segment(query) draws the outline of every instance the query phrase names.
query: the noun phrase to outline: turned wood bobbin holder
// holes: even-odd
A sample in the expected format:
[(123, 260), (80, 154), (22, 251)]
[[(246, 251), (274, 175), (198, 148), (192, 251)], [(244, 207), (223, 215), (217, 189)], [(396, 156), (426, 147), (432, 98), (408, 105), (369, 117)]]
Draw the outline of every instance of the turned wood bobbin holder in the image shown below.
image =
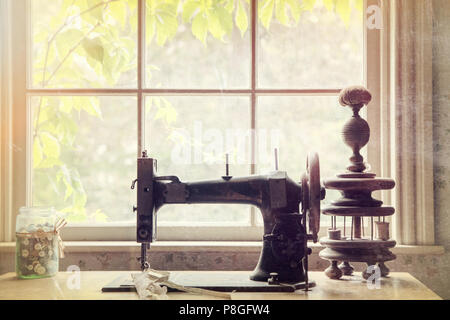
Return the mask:
[[(367, 168), (360, 151), (369, 141), (370, 135), (370, 129), (368, 124), (359, 114), (360, 109), (369, 103), (373, 97), (366, 88), (358, 86), (344, 89), (339, 96), (339, 101), (342, 106), (352, 108), (353, 116), (345, 125), (342, 132), (343, 140), (353, 151), (347, 172), (340, 174), (335, 178), (324, 180), (325, 189), (339, 190), (343, 194), (341, 198), (322, 210), (323, 214), (331, 217), (331, 227), (328, 231), (328, 236), (319, 240), (327, 248), (320, 252), (320, 257), (329, 261), (331, 266), (324, 271), (330, 279), (338, 279), (345, 275), (352, 275), (354, 270), (350, 262), (362, 262), (367, 263), (368, 267), (376, 265), (380, 268), (381, 276), (387, 276), (389, 271), (384, 262), (393, 260), (397, 257), (388, 250), (395, 246), (396, 242), (390, 239), (389, 232), (389, 223), (385, 221), (385, 217), (393, 215), (395, 211), (393, 207), (383, 206), (383, 202), (372, 198), (372, 192), (380, 190), (389, 190), (394, 188), (395, 184), (393, 179), (379, 178), (373, 173), (366, 172)], [(344, 228), (337, 228), (336, 217), (344, 217)], [(361, 274), (366, 279), (373, 274), (373, 269), (367, 269)], [(351, 221), (351, 227), (346, 226), (347, 221)], [(365, 233), (365, 226), (369, 227)]]

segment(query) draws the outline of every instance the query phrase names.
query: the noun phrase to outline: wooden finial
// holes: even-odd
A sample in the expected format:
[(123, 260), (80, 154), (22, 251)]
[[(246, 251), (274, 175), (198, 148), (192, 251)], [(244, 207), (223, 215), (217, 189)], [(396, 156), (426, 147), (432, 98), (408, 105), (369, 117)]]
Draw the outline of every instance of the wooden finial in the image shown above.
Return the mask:
[(361, 156), (360, 151), (368, 142), (370, 138), (370, 128), (367, 122), (359, 116), (359, 110), (371, 101), (372, 97), (371, 93), (364, 87), (360, 86), (353, 86), (342, 90), (339, 97), (339, 101), (341, 105), (350, 107), (353, 111), (353, 116), (344, 126), (342, 133), (344, 142), (352, 149), (353, 153), (352, 157), (350, 158), (351, 164), (347, 169), (352, 172), (363, 172), (366, 168), (363, 157)]
[(352, 86), (342, 90), (339, 96), (339, 101), (342, 106), (348, 106), (352, 108), (357, 114), (363, 106), (368, 104), (372, 100), (372, 96), (370, 92), (366, 88), (362, 86)]

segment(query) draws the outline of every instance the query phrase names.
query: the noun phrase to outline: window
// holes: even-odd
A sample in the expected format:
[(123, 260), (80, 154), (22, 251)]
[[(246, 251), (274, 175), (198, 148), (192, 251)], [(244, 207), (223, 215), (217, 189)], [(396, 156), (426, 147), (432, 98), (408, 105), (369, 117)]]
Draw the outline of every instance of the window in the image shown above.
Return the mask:
[[(182, 181), (218, 178), (223, 175), (225, 154), (230, 154), (231, 174), (236, 176), (267, 172), (273, 169), (273, 149), (279, 148), (279, 167), (298, 180), (304, 171), (308, 152), (317, 151), (321, 157), (322, 177), (331, 176), (345, 168), (349, 152), (340, 139), (340, 130), (349, 113), (337, 107), (337, 95), (344, 86), (365, 82), (365, 41), (363, 0), (280, 0), (225, 0), (221, 1), (169, 0), (30, 0), (24, 2), (27, 14), (14, 22), (29, 26), (27, 40), (28, 58), (23, 61), (27, 68), (26, 102), (22, 106), (28, 117), (27, 184), (28, 205), (52, 205), (66, 213), (71, 225), (65, 232), (65, 239), (134, 239), (134, 215), (131, 210), (136, 195), (129, 188), (136, 173), (136, 155), (146, 148), (151, 156), (158, 159), (158, 173), (179, 176)], [(199, 206), (166, 206), (159, 213), (159, 239), (252, 240), (260, 239), (262, 231), (259, 212), (244, 206), (203, 205)], [(327, 203), (338, 195), (329, 192)]]

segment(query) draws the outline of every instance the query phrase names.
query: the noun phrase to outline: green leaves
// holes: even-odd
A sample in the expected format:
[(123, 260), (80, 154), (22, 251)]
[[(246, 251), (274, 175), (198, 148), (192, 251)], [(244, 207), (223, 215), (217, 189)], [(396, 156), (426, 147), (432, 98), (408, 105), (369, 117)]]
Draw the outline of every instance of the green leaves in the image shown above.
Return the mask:
[(299, 21), (302, 10), (302, 8), (298, 0), (287, 0), (286, 2), (290, 9), (290, 11), (295, 21), (295, 23), (298, 23)]
[(97, 209), (92, 215), (94, 221), (99, 222), (107, 222), (108, 220), (108, 216), (102, 211), (103, 210)]
[(164, 120), (166, 125), (169, 126), (175, 123), (178, 117), (178, 113), (174, 107), (167, 99), (160, 97), (152, 97), (147, 100), (147, 104), (146, 109), (148, 113), (153, 106), (154, 106), (158, 109), (155, 116), (154, 121), (159, 119)]
[(70, 222), (77, 221), (84, 221), (90, 217), (93, 219), (101, 219), (98, 221), (104, 221), (105, 217), (98, 212), (93, 214), (92, 217), (87, 215), (85, 207), (87, 200), (87, 195), (85, 191), (77, 168), (69, 166), (68, 156), (72, 157), (73, 145), (75, 139), (78, 131), (78, 126), (76, 121), (78, 113), (85, 112), (91, 116), (101, 118), (102, 114), (98, 98), (96, 97), (78, 96), (63, 96), (58, 98), (52, 97), (42, 97), (39, 103), (39, 112), (36, 113), (36, 118), (34, 122), (36, 130), (33, 145), (33, 161), (34, 175), (44, 176), (48, 182), (46, 187), (52, 186), (52, 188), (56, 194), (63, 193), (63, 203), (67, 206), (61, 210), (69, 214), (68, 218)]
[(236, 25), (239, 29), (241, 33), (242, 38), (243, 37), (248, 28), (248, 22), (247, 13), (244, 8), (242, 2), (241, 4), (241, 0), (238, 0), (238, 7), (236, 11), (235, 17), (235, 21)]
[(60, 146), (58, 139), (48, 132), (43, 132), (39, 135), (42, 145), (42, 149), (44, 154), (47, 158), (54, 159), (58, 159), (60, 155), (61, 151)]
[(36, 169), (42, 168), (40, 169), (52, 168), (61, 164), (60, 158), (61, 150), (60, 144), (58, 140), (55, 136), (48, 132), (41, 132), (35, 139), (33, 146), (33, 168)]
[(315, 6), (316, 2), (316, 0), (302, 0), (302, 10), (306, 10), (308, 11), (312, 10)]
[(99, 101), (97, 97), (93, 97), (75, 96), (76, 97), (72, 97), (74, 106), (75, 109), (79, 111), (82, 110), (86, 111), (89, 114), (96, 117), (101, 119), (102, 115), (101, 110), (99, 105)]
[(222, 30), (220, 34), (221, 34), (220, 38), (217, 39), (220, 39), (226, 35), (231, 34), (231, 33), (233, 29), (233, 21), (232, 14), (225, 9), (227, 8), (222, 7), (218, 7), (216, 11), (215, 10), (218, 22), (219, 21)]
[(351, 13), (352, 8), (351, 8), (350, 4), (350, 0), (336, 0), (336, 11), (339, 15), (346, 26), (349, 26)]
[(72, 185), (72, 178), (71, 174), (66, 165), (63, 165), (56, 175), (57, 182), (63, 181), (64, 184), (66, 188), (64, 199), (65, 202), (74, 192), (74, 188)]
[(285, 26), (292, 26), (298, 23), (302, 12), (305, 11), (310, 11), (314, 8), (316, 4), (316, 0), (262, 0), (258, 2), (259, 5), (258, 10), (259, 14), (259, 18), (261, 22), (266, 29), (269, 29), (275, 12), (275, 17), (277, 21), (281, 24)]
[[(104, 8), (106, 7), (100, 4), (102, 3), (97, 0), (86, 0), (87, 8), (94, 8), (91, 10), (86, 11), (88, 12), (87, 19), (91, 21), (91, 22), (98, 21), (102, 21), (103, 20)], [(88, 19), (92, 17), (92, 20)]]
[(206, 44), (206, 38), (208, 30), (208, 22), (206, 18), (201, 14), (199, 14), (193, 19), (192, 24), (192, 32), (195, 37), (205, 44)]
[(364, 11), (363, 10), (364, 0), (323, 0), (324, 5), (327, 9), (327, 10), (336, 12), (347, 27), (349, 26), (351, 15), (352, 10), (354, 9), (360, 12)]
[(44, 158), (44, 154), (42, 148), (41, 142), (40, 141), (38, 137), (34, 142), (33, 145), (33, 168), (39, 168), (40, 165)]
[(266, 29), (269, 29), (271, 21), (272, 21), (273, 13), (275, 2), (275, 0), (262, 0), (258, 2), (259, 7), (258, 8), (259, 18), (261, 22)]
[(100, 63), (104, 62), (103, 61), (104, 53), (104, 49), (100, 38), (97, 37), (93, 39), (86, 38), (82, 41), (82, 45), (88, 55)]
[[(230, 35), (235, 24), (243, 37), (250, 26), (248, 12), (249, 0), (183, 0), (175, 3), (180, 3), (181, 10), (177, 10), (173, 0), (158, 0), (148, 2), (147, 36), (150, 41), (156, 36), (158, 45), (162, 46), (169, 40), (173, 39), (176, 34), (178, 26), (182, 23), (190, 24), (192, 34), (205, 45), (209, 34), (214, 38), (223, 41), (225, 36)], [(299, 22), (302, 12), (313, 10), (317, 4), (317, 0), (258, 0), (258, 17), (264, 27), (269, 30), (274, 18), (282, 25), (291, 26)], [(324, 6), (331, 11), (335, 11), (348, 26), (353, 2), (355, 3), (354, 7), (359, 8), (363, 0), (323, 0)]]
[(78, 29), (72, 28), (71, 28), (64, 31), (56, 37), (56, 47), (59, 55), (62, 56), (66, 55), (73, 46), (82, 39), (84, 35), (82, 31)]
[[(233, 27), (233, 17), (232, 12), (234, 8), (234, 2), (230, 0), (226, 1), (187, 0), (183, 4), (183, 9), (182, 18), (185, 23), (191, 23), (191, 30), (193, 35), (204, 44), (206, 45), (207, 36), (209, 32), (215, 39), (224, 40), (224, 36), (231, 34)], [(241, 0), (237, 0), (239, 3), (235, 20), (238, 27), (241, 31), (242, 34), (244, 34), (248, 26), (247, 18), (245, 12), (242, 14), (243, 9), (242, 7)], [(241, 7), (241, 11), (239, 14), (239, 4)]]
[(172, 39), (175, 35), (177, 31), (178, 27), (178, 22), (174, 15), (166, 14), (160, 14), (159, 16), (158, 14), (156, 21), (157, 37), (157, 41), (158, 45), (163, 46), (168, 39)]
[(288, 26), (289, 24), (289, 18), (286, 11), (286, 1), (280, 0), (276, 0), (276, 12), (275, 10), (276, 19), (282, 24)]
[(162, 46), (169, 40), (173, 39), (178, 29), (178, 18), (177, 20), (179, 0), (154, 0), (150, 1), (146, 1), (147, 15), (146, 28), (147, 42), (150, 43), (156, 34), (157, 45)]
[(182, 18), (184, 23), (190, 22), (193, 15), (198, 13), (200, 10), (200, 1), (196, 0), (188, 0), (186, 1), (185, 1), (182, 7)]
[(65, 187), (64, 201), (71, 204), (60, 211), (68, 214), (66, 219), (71, 222), (85, 222), (88, 218), (85, 207), (87, 202), (87, 196), (82, 184), (78, 171), (74, 169), (70, 169), (65, 166), (61, 166), (60, 170), (56, 174), (58, 184), (59, 183), (63, 183)]
[(52, 16), (49, 26), (40, 26), (33, 40), (35, 53), (34, 66), (40, 74), (33, 74), (33, 83), (46, 87), (97, 87), (116, 86), (120, 76), (132, 67), (136, 68), (136, 40), (135, 35), (137, 28), (137, 0), (65, 0), (60, 2), (59, 13)]
[(109, 4), (109, 13), (112, 17), (117, 23), (119, 25), (123, 28), (125, 28), (127, 22), (128, 8), (127, 3), (123, 1), (117, 1)]
[[(273, 20), (274, 14), (276, 19), (280, 24), (287, 26), (291, 26), (298, 23), (302, 12), (313, 10), (317, 4), (317, 0), (259, 0), (258, 5), (259, 18), (263, 26), (268, 30)], [(323, 5), (330, 11), (336, 12), (347, 27), (349, 25), (353, 8), (359, 11), (363, 11), (363, 0), (322, 0)]]
[(364, 8), (364, 0), (353, 0), (355, 9), (358, 11), (362, 12), (364, 10), (363, 6)]
[(34, 120), (36, 129), (33, 147), (33, 160), (34, 168), (40, 168), (44, 167), (49, 168), (60, 165), (61, 161), (60, 157), (62, 148), (70, 150), (78, 130), (73, 111), (81, 112), (82, 110), (95, 117), (102, 118), (102, 114), (97, 97), (73, 96), (75, 97), (62, 97), (55, 99), (42, 98), (40, 105), (39, 119)]
[(335, 0), (323, 0), (324, 6), (328, 9), (326, 10), (332, 11), (334, 10), (335, 4)]

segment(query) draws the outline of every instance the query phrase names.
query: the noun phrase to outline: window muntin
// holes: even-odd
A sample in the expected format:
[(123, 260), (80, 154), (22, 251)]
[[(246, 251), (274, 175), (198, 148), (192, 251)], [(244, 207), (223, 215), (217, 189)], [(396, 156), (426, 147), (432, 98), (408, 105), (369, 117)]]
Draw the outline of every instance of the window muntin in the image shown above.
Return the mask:
[[(207, 74), (212, 78), (205, 77), (205, 79), (213, 79), (208, 81), (197, 78), (201, 77), (196, 73), (197, 69), (190, 66), (187, 73), (176, 64), (174, 70), (167, 69), (157, 70), (152, 66), (153, 60), (157, 61), (157, 52), (162, 55), (175, 51), (174, 58), (181, 56), (176, 54), (176, 48), (168, 51), (166, 47), (159, 48), (154, 46), (156, 41), (144, 40), (144, 33), (148, 33), (148, 26), (145, 18), (139, 25), (139, 17), (143, 10), (144, 6), (153, 3), (152, 1), (136, 1), (136, 6), (131, 2), (127, 2), (128, 7), (127, 11), (127, 23), (131, 24), (136, 22), (137, 28), (136, 34), (141, 36), (141, 38), (136, 37), (136, 40), (133, 46), (134, 50), (131, 57), (136, 57), (136, 69), (131, 68), (124, 74), (116, 75), (117, 80), (115, 85), (108, 86), (107, 82), (95, 82), (84, 81), (77, 84), (62, 84), (60, 89), (50, 86), (43, 88), (36, 87), (31, 89), (29, 93), (36, 94), (43, 94), (49, 89), (52, 94), (64, 94), (65, 89), (72, 88), (72, 91), (67, 91), (66, 94), (72, 93), (88, 93), (94, 95), (100, 95), (105, 93), (118, 96), (125, 94), (134, 94), (137, 107), (142, 109), (145, 104), (145, 95), (154, 95), (164, 93), (168, 100), (185, 96), (187, 100), (192, 95), (200, 96), (204, 95), (204, 99), (208, 99), (214, 94), (219, 94), (225, 97), (232, 96), (237, 94), (245, 96), (249, 100), (245, 110), (250, 110), (249, 121), (247, 123), (250, 130), (258, 130), (258, 124), (257, 119), (259, 110), (258, 101), (263, 101), (266, 94), (277, 94), (283, 96), (292, 94), (303, 95), (315, 95), (316, 97), (327, 96), (331, 94), (337, 95), (339, 88), (355, 82), (361, 82), (363, 73), (362, 56), (362, 45), (363, 41), (362, 28), (362, 10), (356, 8), (358, 3), (363, 3), (360, 0), (348, 1), (351, 6), (346, 9), (336, 5), (333, 9), (335, 13), (332, 13), (335, 19), (338, 15), (342, 19), (340, 28), (330, 27), (330, 32), (335, 30), (339, 31), (342, 37), (342, 23), (346, 23), (346, 16), (349, 11), (353, 18), (349, 20), (349, 29), (353, 35), (347, 38), (354, 40), (353, 44), (356, 49), (355, 53), (349, 64), (352, 68), (339, 69), (335, 64), (330, 67), (323, 68), (322, 72), (316, 70), (315, 74), (322, 73), (322, 79), (329, 79), (328, 83), (321, 83), (314, 85), (313, 80), (309, 83), (301, 78), (296, 78), (295, 72), (286, 77), (290, 81), (273, 80), (272, 85), (268, 82), (264, 83), (264, 74), (271, 74), (264, 67), (265, 65), (273, 67), (278, 64), (283, 71), (279, 74), (283, 74), (291, 69), (296, 70), (297, 63), (291, 59), (283, 59), (283, 56), (279, 59), (275, 61), (272, 59), (267, 60), (269, 56), (266, 51), (271, 50), (267, 48), (268, 39), (275, 43), (278, 37), (264, 29), (264, 24), (267, 24), (267, 6), (271, 7), (271, 1), (264, 0), (252, 2), (251, 5), (246, 5), (245, 1), (241, 1), (247, 15), (248, 27), (242, 36), (242, 30), (237, 31), (239, 27), (235, 26), (232, 35), (229, 39), (239, 42), (237, 51), (241, 52), (248, 48), (247, 55), (229, 55), (234, 57), (237, 63), (233, 64), (235, 71), (227, 73), (222, 69), (229, 69), (223, 65), (229, 65), (229, 61), (226, 59), (221, 60), (217, 52), (215, 58), (219, 67), (215, 69), (216, 75)], [(148, 148), (151, 155), (157, 158), (163, 158), (168, 156), (162, 152), (158, 153), (153, 153), (153, 147), (151, 143), (152, 136), (148, 136), (151, 130), (145, 120), (145, 130), (150, 130), (146, 133), (146, 137), (141, 145), (137, 146), (138, 149)], [(318, 0), (314, 3), (317, 7), (310, 13), (306, 7), (300, 14), (299, 18), (301, 22), (304, 16), (310, 16), (309, 20), (305, 23), (310, 23), (314, 12), (325, 12), (326, 6), (331, 2)], [(134, 174), (130, 176), (127, 175), (115, 182), (123, 186), (119, 189), (124, 193), (130, 193), (128, 183)], [(280, 17), (275, 12), (277, 8), (274, 6), (272, 14), (272, 27), (281, 30), (288, 27), (281, 26)], [(246, 210), (241, 211), (245, 213), (239, 214), (238, 221), (242, 223), (250, 221), (251, 225), (255, 225), (255, 211), (253, 210), (249, 219), (245, 218), (248, 214)], [(137, 130), (136, 137), (140, 132), (144, 131), (144, 127), (137, 118), (135, 123), (129, 125)], [(139, 41), (145, 44), (151, 44), (146, 48), (147, 54), (140, 54), (136, 52), (139, 47)], [(208, 174), (208, 178), (213, 178), (221, 174), (223, 170), (223, 166), (217, 165), (218, 169)], [(247, 170), (242, 169), (243, 174), (252, 173), (256, 173), (256, 167), (251, 163), (247, 165)], [(342, 70), (351, 70), (347, 77), (337, 79), (329, 74), (346, 74)], [(327, 171), (327, 157), (321, 152), (322, 160), (322, 170)], [(251, 13), (256, 11), (256, 4), (259, 5), (258, 19), (252, 19)], [(285, 10), (290, 18), (292, 14), (291, 24), (295, 17), (288, 5)], [(182, 63), (186, 65), (195, 65), (195, 61), (193, 62), (188, 59), (184, 61), (182, 56)], [(164, 46), (174, 46), (175, 37), (173, 40), (167, 40)], [(211, 34), (207, 34), (206, 44), (215, 40)], [(241, 168), (233, 168), (232, 174), (239, 175)], [(217, 77), (217, 70), (224, 71), (226, 75)], [(144, 71), (144, 77), (140, 79), (139, 72), (141, 66)], [(185, 37), (187, 37), (188, 32), (184, 30), (180, 22), (180, 28)], [(319, 46), (323, 47), (323, 43), (322, 39), (315, 39)], [(311, 145), (310, 149), (305, 147), (304, 151), (310, 151), (314, 150), (316, 146)], [(199, 40), (197, 45), (203, 46), (201, 50), (207, 50), (208, 46), (205, 47)], [(266, 44), (260, 36), (265, 34), (268, 38)], [(249, 152), (258, 152), (255, 144), (253, 149), (251, 146)], [(297, 159), (300, 165), (305, 161), (305, 157)], [(289, 176), (295, 176), (296, 171), (292, 172), (288, 170)], [(127, 27), (126, 30), (131, 30), (129, 35), (133, 36), (132, 27)], [(314, 61), (316, 54), (309, 59), (303, 58), (309, 61)], [(99, 55), (89, 49), (94, 57)], [(235, 114), (234, 116), (241, 118), (243, 114)], [(95, 5), (96, 1), (89, 1), (85, 3), (90, 3)], [(348, 41), (340, 45), (348, 46)], [(170, 223), (169, 213), (166, 223)], [(252, 28), (252, 25), (256, 26), (258, 25), (258, 29)], [(329, 107), (333, 108), (336, 104), (335, 102)], [(191, 223), (200, 222), (193, 219)], [(302, 70), (307, 70), (308, 66), (302, 68)], [(136, 143), (139, 139), (135, 139), (134, 143), (136, 147)], [(164, 68), (171, 67), (168, 63)], [(256, 154), (252, 154), (251, 158), (256, 157)], [(299, 172), (299, 174), (304, 171), (303, 167)], [(301, 33), (301, 27), (296, 27)], [(211, 221), (217, 221), (212, 216)], [(303, 124), (297, 123), (295, 125), (301, 126)], [(283, 157), (285, 147), (281, 153)], [(203, 206), (200, 210), (207, 210)], [(140, 56), (143, 61), (138, 61)], [(257, 25), (256, 21), (262, 21)], [(130, 58), (130, 61), (134, 61), (134, 58)], [(158, 79), (158, 73), (162, 76)], [(132, 159), (136, 158), (134, 153)], [(134, 87), (131, 84), (137, 83)], [(94, 199), (91, 197), (88, 202)], [(94, 205), (94, 201), (92, 208), (99, 204)], [(266, 76), (266, 80), (271, 77)], [(281, 113), (281, 108), (277, 108)], [(210, 66), (203, 65), (205, 68)], [(353, 9), (347, 10), (353, 6)], [(297, 40), (296, 36), (293, 41)], [(178, 220), (173, 218), (172, 221)], [(219, 46), (223, 46), (223, 42)], [(124, 169), (120, 166), (120, 170)], [(185, 87), (178, 87), (181, 85)], [(187, 108), (185, 104), (183, 107)], [(295, 146), (292, 148), (299, 148)], [(247, 86), (250, 81), (249, 87)]]

